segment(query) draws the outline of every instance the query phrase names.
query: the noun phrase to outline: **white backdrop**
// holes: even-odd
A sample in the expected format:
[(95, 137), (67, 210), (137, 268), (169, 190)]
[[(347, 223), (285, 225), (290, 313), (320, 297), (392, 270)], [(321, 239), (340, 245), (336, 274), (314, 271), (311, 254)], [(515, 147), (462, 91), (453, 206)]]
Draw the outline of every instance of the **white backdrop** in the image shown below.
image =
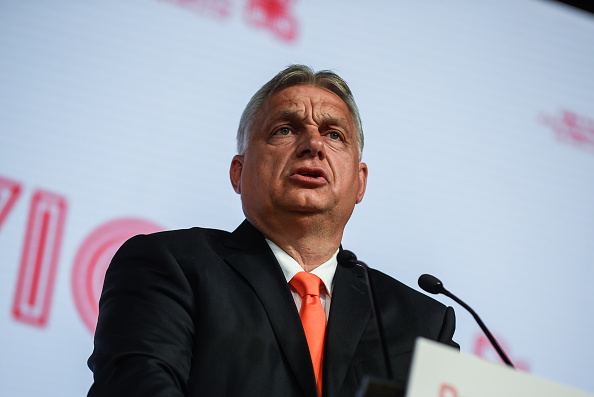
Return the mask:
[[(594, 259), (594, 25), (592, 16), (551, 2), (510, 0), (492, 2), (460, 1), (445, 2), (248, 0), (12, 1), (0, 0), (0, 392), (16, 396), (84, 396), (93, 379), (85, 361), (91, 352), (97, 299), (105, 266), (118, 245), (130, 235), (154, 230), (198, 226), (233, 230), (243, 219), (239, 200), (228, 180), (228, 168), (235, 149), (235, 132), (242, 109), (258, 87), (291, 62), (336, 71), (350, 83), (360, 108), (367, 140), (363, 156), (370, 169), (368, 192), (348, 225), (343, 244), (364, 261), (414, 287), (420, 273), (440, 276), (446, 287), (471, 304), (504, 345), (515, 364), (537, 375), (594, 392), (591, 357), (594, 352), (594, 297), (590, 291)], [(496, 360), (470, 315), (444, 298), (458, 310), (457, 339), (465, 352)]]

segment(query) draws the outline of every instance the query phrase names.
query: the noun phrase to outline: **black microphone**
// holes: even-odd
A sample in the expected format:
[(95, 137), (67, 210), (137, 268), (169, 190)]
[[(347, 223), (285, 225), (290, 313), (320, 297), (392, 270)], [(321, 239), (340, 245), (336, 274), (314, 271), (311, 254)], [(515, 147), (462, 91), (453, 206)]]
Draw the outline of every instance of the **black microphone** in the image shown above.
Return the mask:
[(357, 264), (357, 259), (356, 255), (352, 252), (348, 250), (343, 250), (338, 251), (340, 252), (337, 255), (337, 260), (339, 265), (346, 267), (351, 267)]
[(369, 267), (363, 262), (358, 260), (356, 256), (353, 252), (346, 250), (341, 250), (337, 256), (337, 260), (340, 265), (345, 267), (360, 266), (364, 271), (368, 292), (370, 299), (370, 305), (378, 332), (379, 348), (384, 361), (385, 370), (389, 380), (393, 380), (393, 374), (385, 341), (382, 322), (379, 311), (377, 307), (375, 296), (375, 289), (372, 281), (369, 276)]
[(419, 277), (418, 284), (424, 291), (434, 294), (440, 294), (440, 293), (449, 297), (458, 303), (468, 311), (474, 317), (478, 324), (493, 346), (503, 361), (510, 367), (515, 368), (514, 366), (486, 326), (474, 310), (464, 302), (445, 289), (441, 281), (432, 275), (424, 274)]

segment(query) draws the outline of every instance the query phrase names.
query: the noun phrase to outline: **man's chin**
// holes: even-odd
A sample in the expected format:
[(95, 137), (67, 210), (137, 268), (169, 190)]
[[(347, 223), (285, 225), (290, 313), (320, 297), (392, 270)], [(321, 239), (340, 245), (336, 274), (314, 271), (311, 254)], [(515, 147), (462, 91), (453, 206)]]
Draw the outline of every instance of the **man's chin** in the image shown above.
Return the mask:
[(320, 215), (320, 216), (331, 213), (332, 206), (326, 201), (318, 201), (309, 199), (311, 200), (293, 200), (290, 202), (285, 203), (279, 207), (283, 213), (307, 216)]
[(278, 206), (282, 208), (306, 212), (322, 212), (328, 209), (333, 201), (331, 197), (329, 197), (328, 192), (324, 191), (321, 189), (301, 188), (303, 189), (292, 189), (284, 193), (277, 202)]

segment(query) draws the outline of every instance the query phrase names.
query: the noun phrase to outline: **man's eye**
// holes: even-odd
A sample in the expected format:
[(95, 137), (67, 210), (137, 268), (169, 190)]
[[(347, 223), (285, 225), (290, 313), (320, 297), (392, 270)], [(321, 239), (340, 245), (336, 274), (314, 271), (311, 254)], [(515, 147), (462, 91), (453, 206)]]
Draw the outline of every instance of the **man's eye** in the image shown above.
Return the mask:
[(281, 128), (276, 132), (276, 134), (281, 135), (289, 135), (291, 134), (291, 130), (289, 128), (285, 127)]
[(331, 132), (327, 135), (333, 140), (340, 140), (341, 138), (339, 133), (335, 132)]

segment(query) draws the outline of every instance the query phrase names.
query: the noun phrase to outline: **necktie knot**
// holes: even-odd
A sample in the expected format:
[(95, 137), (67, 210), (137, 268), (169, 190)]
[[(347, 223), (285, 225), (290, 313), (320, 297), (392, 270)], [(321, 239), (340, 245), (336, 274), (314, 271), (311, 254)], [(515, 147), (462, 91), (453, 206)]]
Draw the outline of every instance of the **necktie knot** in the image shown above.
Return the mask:
[(299, 272), (291, 279), (290, 284), (299, 294), (303, 298), (308, 295), (313, 296), (320, 296), (320, 289), (322, 281), (319, 277), (314, 274), (309, 273), (305, 272)]

